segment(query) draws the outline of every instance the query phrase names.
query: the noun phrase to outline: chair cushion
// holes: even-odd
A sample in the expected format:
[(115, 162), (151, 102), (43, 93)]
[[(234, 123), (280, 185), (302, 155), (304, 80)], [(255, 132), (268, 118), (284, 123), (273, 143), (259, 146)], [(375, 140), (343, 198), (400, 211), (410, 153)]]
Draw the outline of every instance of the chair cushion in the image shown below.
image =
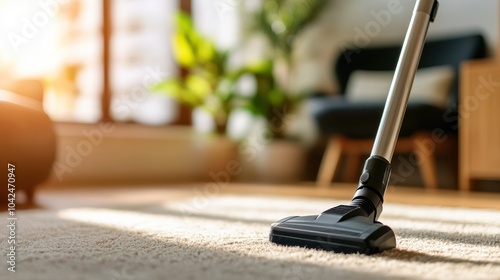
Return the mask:
[[(436, 66), (449, 65), (454, 68), (455, 76), (450, 94), (450, 106), (456, 106), (458, 99), (458, 86), (460, 65), (466, 60), (477, 59), (486, 57), (486, 44), (482, 35), (478, 34), (465, 34), (448, 37), (431, 39), (427, 40), (420, 59), (419, 68), (435, 67)], [(339, 56), (335, 64), (335, 75), (340, 87), (340, 94), (345, 94), (348, 81), (352, 73), (357, 70), (380, 71), (394, 71), (401, 52), (401, 44), (396, 45), (372, 47), (360, 49), (357, 48), (344, 50)]]
[[(315, 120), (322, 135), (342, 135), (352, 138), (375, 138), (385, 104), (382, 102), (350, 102), (340, 97), (332, 98), (317, 98), (312, 101), (312, 113)], [(417, 102), (410, 102), (408, 106), (400, 133), (400, 136), (408, 136), (417, 131), (431, 131), (437, 128), (450, 131), (450, 124), (445, 122), (444, 118), (445, 110), (425, 103)]]
[[(454, 71), (452, 67), (448, 66), (439, 66), (437, 67), (431, 67), (418, 70), (415, 77), (410, 97), (410, 102), (418, 102), (427, 103), (445, 109), (448, 105), (448, 98), (454, 78)], [(350, 101), (357, 102), (385, 102), (391, 86), (394, 74), (394, 71), (367, 71), (360, 70), (353, 72), (348, 82), (345, 98)]]
[[(351, 75), (357, 71), (394, 71), (401, 51), (401, 44), (396, 45), (374, 47), (359, 49), (346, 49), (340, 54), (335, 66), (336, 79), (339, 83), (341, 98), (319, 98), (312, 101), (312, 113), (318, 125), (321, 134), (326, 135), (340, 134), (353, 138), (373, 138), (376, 134), (384, 107), (385, 101), (375, 102), (368, 102), (362, 101), (353, 103), (346, 100), (344, 95)], [(450, 92), (448, 93), (449, 99), (446, 110), (441, 108), (420, 102), (411, 102), (408, 106), (400, 133), (401, 136), (407, 136), (419, 131), (431, 131), (437, 128), (441, 128), (447, 132), (456, 133), (458, 116), (456, 112), (458, 105), (458, 86), (460, 66), (464, 60), (482, 58), (486, 56), (486, 45), (483, 37), (479, 34), (465, 34), (465, 35), (429, 40), (425, 45), (419, 64), (419, 69), (440, 66), (451, 66), (454, 70), (454, 77)]]

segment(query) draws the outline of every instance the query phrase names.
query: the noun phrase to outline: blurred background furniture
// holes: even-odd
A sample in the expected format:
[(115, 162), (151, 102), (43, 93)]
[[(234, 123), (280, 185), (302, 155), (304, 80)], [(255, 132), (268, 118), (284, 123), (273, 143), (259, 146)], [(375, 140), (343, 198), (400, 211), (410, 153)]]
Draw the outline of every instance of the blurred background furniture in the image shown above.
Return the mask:
[[(343, 155), (347, 157), (346, 179), (353, 180), (360, 170), (361, 156), (370, 153), (385, 101), (385, 96), (373, 97), (373, 92), (363, 95), (365, 91), (373, 91), (375, 86), (380, 88), (380, 79), (388, 79), (389, 87), (392, 76), (390, 71), (394, 71), (401, 49), (400, 45), (359, 49), (348, 49), (343, 51), (336, 62), (335, 71), (340, 88), (341, 96), (331, 97), (318, 97), (313, 102), (313, 115), (322, 135), (328, 138), (327, 148), (324, 154), (316, 182), (321, 185), (329, 185), (339, 167), (339, 163)], [(413, 153), (420, 168), (424, 185), (429, 188), (438, 188), (438, 180), (435, 159), (435, 151), (447, 150), (452, 155), (456, 155), (456, 145), (452, 144), (457, 132), (458, 75), (461, 63), (466, 60), (486, 57), (486, 47), (483, 37), (476, 34), (430, 41), (425, 45), (418, 71), (427, 71), (419, 82), (418, 74), (411, 94), (416, 97), (413, 101), (411, 96), (395, 153)], [(426, 92), (429, 88), (434, 89), (446, 84), (446, 69), (436, 69), (437, 66), (448, 66), (452, 72), (452, 78), (445, 93)], [(439, 75), (444, 79), (429, 82)], [(358, 81), (353, 83), (350, 79), (356, 76)], [(422, 91), (416, 94), (417, 86)], [(366, 84), (366, 78), (372, 81)]]
[[(2, 132), (0, 139), (0, 144), (2, 151), (0, 155), (0, 176), (3, 186), (0, 192), (2, 199), (7, 199), (8, 164), (15, 165), (15, 184), (16, 193), (24, 192), (27, 202), (32, 204), (36, 185), (44, 181), (49, 175), (56, 153), (56, 138), (51, 120), (44, 112), (42, 107), (43, 95), (43, 88), (39, 81), (32, 80), (0, 81), (0, 128)], [(18, 194), (16, 204), (20, 203)]]
[(500, 126), (498, 122), (500, 118), (500, 62), (492, 60), (484, 60), (482, 61), (474, 61), (468, 62), (463, 65), (461, 70), (460, 115), (460, 132), (459, 136), (460, 150), (460, 178), (459, 185), (461, 190), (468, 191), (472, 190), (474, 180), (491, 180), (500, 179)]

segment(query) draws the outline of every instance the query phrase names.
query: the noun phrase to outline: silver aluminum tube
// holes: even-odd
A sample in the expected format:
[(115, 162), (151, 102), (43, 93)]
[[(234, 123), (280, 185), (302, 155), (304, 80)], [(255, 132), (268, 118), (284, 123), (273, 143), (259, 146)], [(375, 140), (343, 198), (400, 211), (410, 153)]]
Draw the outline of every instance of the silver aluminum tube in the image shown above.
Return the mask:
[(431, 14), (435, 0), (417, 0), (409, 27), (390, 89), (371, 155), (382, 157), (391, 162), (392, 158), (407, 106), (413, 82), (419, 63), (430, 21)]

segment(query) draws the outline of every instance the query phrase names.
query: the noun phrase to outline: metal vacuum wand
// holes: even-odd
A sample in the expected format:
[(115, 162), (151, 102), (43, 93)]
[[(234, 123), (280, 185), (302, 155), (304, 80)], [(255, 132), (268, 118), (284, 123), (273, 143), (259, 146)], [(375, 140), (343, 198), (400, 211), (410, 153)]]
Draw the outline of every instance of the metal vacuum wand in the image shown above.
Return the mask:
[(417, 0), (413, 14), (390, 89), (370, 158), (366, 162), (359, 182), (359, 186), (355, 194), (351, 204), (362, 208), (367, 214), (375, 220), (377, 220), (382, 210), (383, 199), (390, 176), (391, 170), (390, 165), (406, 110), (414, 78), (417, 70), (430, 22), (433, 22), (437, 13), (439, 5), (438, 1), (434, 0)]
[(416, 5), (404, 43), (397, 67), (393, 78), (385, 108), (374, 144), (371, 156), (379, 156), (391, 161), (408, 102), (415, 74), (417, 70), (424, 44), (429, 24), (434, 21), (438, 7), (438, 2), (434, 0), (419, 0)]

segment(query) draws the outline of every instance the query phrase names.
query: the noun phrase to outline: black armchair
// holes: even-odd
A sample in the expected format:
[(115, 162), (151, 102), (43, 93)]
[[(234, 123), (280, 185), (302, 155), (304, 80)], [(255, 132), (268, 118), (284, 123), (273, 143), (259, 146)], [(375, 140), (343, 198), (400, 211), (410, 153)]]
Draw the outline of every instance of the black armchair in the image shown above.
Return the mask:
[[(359, 168), (361, 155), (366, 154), (370, 152), (383, 110), (384, 102), (362, 101), (354, 102), (345, 97), (345, 93), (352, 74), (359, 70), (368, 71), (394, 71), (401, 49), (401, 45), (370, 48), (344, 50), (340, 55), (335, 65), (336, 77), (340, 87), (341, 96), (331, 97), (318, 97), (313, 100), (313, 116), (321, 134), (329, 139), (319, 172), (317, 182), (322, 185), (330, 184), (338, 168), (342, 155), (346, 155), (348, 160), (346, 171), (346, 177), (352, 180)], [(438, 106), (432, 103), (410, 100), (403, 124), (401, 129), (396, 152), (401, 153), (416, 153), (423, 178), (424, 186), (437, 189), (438, 181), (433, 151), (426, 150), (423, 146), (430, 141), (437, 146), (441, 145), (449, 148), (452, 141), (447, 141), (443, 143), (436, 142), (436, 133), (449, 135), (454, 139), (457, 132), (459, 68), (461, 63), (466, 60), (482, 58), (486, 56), (486, 49), (484, 38), (478, 34), (436, 40), (427, 42), (423, 51), (419, 69), (440, 66), (449, 66), (453, 73), (448, 100), (444, 106)]]

